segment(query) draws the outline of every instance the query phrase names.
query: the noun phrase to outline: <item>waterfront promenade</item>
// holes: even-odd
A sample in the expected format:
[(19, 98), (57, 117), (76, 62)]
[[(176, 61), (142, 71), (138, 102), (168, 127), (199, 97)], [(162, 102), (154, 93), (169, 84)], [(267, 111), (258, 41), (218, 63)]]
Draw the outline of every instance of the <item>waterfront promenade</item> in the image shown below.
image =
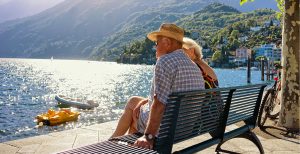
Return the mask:
[[(105, 123), (69, 130), (51, 133), (46, 135), (43, 135), (32, 137), (0, 143), (0, 154), (42, 154), (53, 153), (86, 145), (103, 141), (109, 138), (113, 131), (118, 121), (112, 121)], [(275, 131), (270, 131), (272, 128), (267, 129), (265, 133), (256, 128), (255, 131), (263, 145), (266, 154), (300, 153), (300, 143), (298, 134), (295, 138), (287, 137), (280, 133), (280, 129), (275, 129)], [(225, 143), (222, 147), (225, 149), (240, 153), (259, 153), (259, 152), (255, 145), (249, 141), (245, 139), (236, 138), (232, 140)], [(178, 150), (182, 148), (186, 145), (191, 144), (207, 139), (210, 135), (204, 135), (184, 143), (176, 144), (173, 149)], [(209, 154), (210, 153), (216, 153), (214, 152), (216, 145), (197, 153)], [(227, 128), (227, 130), (233, 129), (237, 126), (232, 125)]]

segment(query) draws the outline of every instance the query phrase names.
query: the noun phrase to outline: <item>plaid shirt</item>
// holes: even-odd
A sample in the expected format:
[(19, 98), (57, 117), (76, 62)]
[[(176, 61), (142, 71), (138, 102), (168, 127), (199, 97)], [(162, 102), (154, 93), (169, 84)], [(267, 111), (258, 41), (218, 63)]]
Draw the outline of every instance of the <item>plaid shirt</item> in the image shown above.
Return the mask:
[(164, 55), (157, 61), (156, 65), (149, 98), (149, 102), (141, 107), (140, 116), (138, 122), (138, 131), (142, 133), (144, 132), (147, 124), (148, 119), (151, 106), (154, 100), (154, 95), (156, 95), (158, 100), (163, 104), (167, 104), (168, 97), (172, 92), (187, 91), (199, 89), (205, 89), (204, 82), (201, 71), (197, 65), (191, 61), (189, 57), (180, 49), (168, 54)]

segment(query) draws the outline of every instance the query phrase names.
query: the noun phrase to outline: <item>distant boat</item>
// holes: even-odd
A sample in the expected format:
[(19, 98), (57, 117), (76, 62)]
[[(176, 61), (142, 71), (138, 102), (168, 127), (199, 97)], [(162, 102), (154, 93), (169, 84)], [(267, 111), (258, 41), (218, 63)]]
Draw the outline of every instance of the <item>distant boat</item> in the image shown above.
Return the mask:
[(238, 67), (237, 70), (247, 70), (247, 67)]
[(258, 71), (260, 69), (256, 67), (254, 67), (249, 68), (253, 71)]
[(53, 55), (51, 58), (51, 61), (53, 61)]
[(96, 103), (95, 103), (92, 101), (82, 102), (79, 100), (78, 100), (71, 98), (61, 95), (56, 95), (55, 98), (58, 102), (58, 103), (60, 106), (69, 107), (73, 107), (81, 109), (94, 109), (92, 108), (97, 107), (100, 105)]

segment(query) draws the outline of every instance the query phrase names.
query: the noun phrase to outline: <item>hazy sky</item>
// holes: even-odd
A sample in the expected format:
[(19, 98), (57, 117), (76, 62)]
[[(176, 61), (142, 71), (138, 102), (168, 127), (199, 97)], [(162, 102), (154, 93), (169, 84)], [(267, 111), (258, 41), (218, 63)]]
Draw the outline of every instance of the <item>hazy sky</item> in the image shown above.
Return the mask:
[(28, 3), (44, 3), (46, 5), (50, 4), (50, 5), (54, 3), (56, 3), (64, 0), (0, 0), (0, 5), (13, 1), (18, 1), (16, 2), (20, 1), (18, 2), (24, 1)]
[(33, 15), (43, 11), (65, 0), (0, 0), (0, 22), (1, 22), (18, 18), (20, 18)]
[(277, 4), (276, 0), (254, 0), (253, 2), (249, 2), (245, 3), (241, 6), (240, 5), (240, 0), (218, 0), (221, 2), (225, 4), (229, 4), (229, 1), (233, 1), (236, 3), (232, 3), (230, 4), (234, 4), (232, 6), (244, 12), (252, 11), (258, 8), (270, 8), (278, 11)]
[(1, 5), (11, 0), (0, 0), (0, 5)]

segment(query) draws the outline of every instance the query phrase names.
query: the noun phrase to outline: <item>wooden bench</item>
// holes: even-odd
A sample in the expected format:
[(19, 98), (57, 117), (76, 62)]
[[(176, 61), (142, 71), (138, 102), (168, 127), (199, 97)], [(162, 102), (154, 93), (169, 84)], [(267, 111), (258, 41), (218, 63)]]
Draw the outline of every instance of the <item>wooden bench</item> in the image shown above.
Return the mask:
[[(240, 137), (248, 139), (254, 143), (258, 148), (261, 154), (265, 152), (258, 138), (251, 130), (255, 128), (260, 104), (265, 84), (255, 84), (257, 85), (252, 85), (224, 88), (219, 88), (186, 92), (180, 92), (171, 94), (160, 126), (159, 133), (155, 141), (153, 150), (144, 149), (131, 146), (139, 136), (143, 136), (140, 133), (123, 136), (111, 139), (108, 141), (102, 142), (63, 152), (61, 153), (171, 153), (174, 144), (191, 139), (198, 136), (208, 133), (213, 137), (185, 148), (179, 151), (175, 151), (175, 153), (193, 153), (217, 144), (216, 152), (228, 152), (230, 151), (221, 149), (221, 145), (227, 141), (234, 138)], [(226, 126), (239, 123), (236, 129), (225, 132)]]

